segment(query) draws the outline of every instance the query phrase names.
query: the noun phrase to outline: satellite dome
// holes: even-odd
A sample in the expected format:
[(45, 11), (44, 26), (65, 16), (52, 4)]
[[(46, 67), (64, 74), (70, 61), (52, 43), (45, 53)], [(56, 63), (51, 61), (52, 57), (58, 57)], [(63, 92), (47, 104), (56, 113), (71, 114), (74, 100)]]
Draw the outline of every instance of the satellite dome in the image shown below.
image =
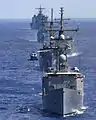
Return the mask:
[(63, 54), (61, 54), (60, 57), (63, 61), (66, 61), (67, 59), (65, 55)]
[(62, 34), (59, 36), (61, 37), (59, 38), (64, 40), (65, 38), (66, 37)]

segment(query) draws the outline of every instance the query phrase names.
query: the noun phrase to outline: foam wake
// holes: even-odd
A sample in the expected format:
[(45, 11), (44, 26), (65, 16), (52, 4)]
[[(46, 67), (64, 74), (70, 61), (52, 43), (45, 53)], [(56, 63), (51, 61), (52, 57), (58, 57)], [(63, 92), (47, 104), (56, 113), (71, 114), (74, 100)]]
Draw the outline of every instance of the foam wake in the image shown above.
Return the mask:
[(78, 115), (83, 114), (88, 107), (87, 106), (83, 106), (79, 109), (73, 109), (73, 113), (72, 114), (64, 115), (64, 117), (75, 116), (77, 114)]
[(67, 55), (67, 57), (73, 57), (78, 56), (82, 53), (78, 52), (76, 53), (72, 53), (71, 55)]

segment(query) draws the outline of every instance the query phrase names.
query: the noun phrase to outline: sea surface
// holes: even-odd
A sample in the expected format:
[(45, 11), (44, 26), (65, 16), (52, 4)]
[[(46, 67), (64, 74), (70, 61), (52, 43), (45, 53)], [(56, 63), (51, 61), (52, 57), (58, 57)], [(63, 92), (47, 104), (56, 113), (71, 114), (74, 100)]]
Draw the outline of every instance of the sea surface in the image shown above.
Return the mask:
[(80, 31), (75, 35), (74, 33), (74, 38), (76, 42), (76, 46), (77, 50), (80, 54), (79, 56), (72, 58), (71, 66), (78, 66), (83, 74), (85, 75), (84, 88), (84, 105), (88, 107), (83, 114), (80, 114), (63, 118), (59, 116), (55, 115), (51, 115), (48, 113), (44, 113), (42, 110), (42, 100), (40, 95), (39, 94), (41, 91), (41, 80), (42, 72), (41, 72), (34, 67), (38, 65), (38, 62), (33, 63), (33, 62), (28, 61), (30, 53), (34, 50), (38, 50), (38, 49), (40, 45), (37, 43), (36, 38), (36, 31), (30, 29), (29, 21), (25, 20), (0, 20), (0, 120), (96, 120), (96, 20), (78, 20), (75, 22), (79, 25), (80, 29)]

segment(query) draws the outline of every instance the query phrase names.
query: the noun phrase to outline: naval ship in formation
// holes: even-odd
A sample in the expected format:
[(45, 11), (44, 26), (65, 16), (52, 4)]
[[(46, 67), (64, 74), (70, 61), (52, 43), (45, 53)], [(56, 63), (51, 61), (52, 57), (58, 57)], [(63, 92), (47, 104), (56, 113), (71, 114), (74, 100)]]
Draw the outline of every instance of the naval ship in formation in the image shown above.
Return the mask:
[[(53, 29), (53, 24), (52, 20), (50, 24), (51, 26), (49, 30), (50, 32), (50, 39), (48, 43), (48, 45), (44, 45), (42, 49), (40, 49), (40, 57), (41, 55), (44, 61), (43, 64), (48, 68), (43, 70), (42, 85), (42, 97), (43, 109), (49, 112), (58, 114), (63, 116), (68, 115), (75, 113), (77, 113), (77, 111), (82, 111), (84, 107), (83, 108), (84, 93), (83, 88), (84, 80), (84, 76), (79, 70), (76, 66), (71, 69), (68, 63), (68, 56), (70, 49), (70, 44), (68, 44), (68, 41), (70, 41), (73, 39), (70, 37), (68, 37), (64, 35), (64, 31), (77, 31), (77, 29), (64, 29), (63, 25), (63, 8), (61, 8), (60, 11), (61, 15), (60, 22), (60, 28), (58, 29)], [(54, 31), (55, 31), (59, 34), (55, 38), (53, 30)], [(47, 62), (46, 55), (48, 59), (48, 61)]]
[(43, 12), (43, 10), (46, 8), (42, 8), (40, 4), (40, 8), (35, 8), (39, 10), (38, 14), (33, 16), (32, 18), (32, 22), (30, 24), (31, 29), (37, 29), (37, 40), (39, 43), (43, 43), (44, 41), (44, 39), (48, 38), (47, 35), (48, 37), (47, 31), (45, 29), (45, 23), (47, 26), (48, 16), (44, 15)]

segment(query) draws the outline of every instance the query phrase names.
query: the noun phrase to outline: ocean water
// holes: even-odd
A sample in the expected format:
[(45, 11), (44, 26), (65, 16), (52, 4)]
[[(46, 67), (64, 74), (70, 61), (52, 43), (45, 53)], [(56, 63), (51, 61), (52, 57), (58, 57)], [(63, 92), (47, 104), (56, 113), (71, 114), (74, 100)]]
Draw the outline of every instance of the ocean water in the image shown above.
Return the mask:
[[(84, 88), (84, 105), (88, 107), (84, 113), (73, 116), (71, 116), (64, 118), (61, 117), (56, 115), (51, 115), (42, 111), (42, 100), (40, 95), (39, 94), (41, 91), (41, 80), (42, 72), (39, 71), (35, 69), (34, 63), (28, 61), (30, 53), (34, 50), (36, 50), (39, 48), (39, 44), (36, 41), (36, 31), (32, 31), (30, 30), (29, 21), (23, 20), (0, 20), (0, 120), (64, 120), (62, 119), (69, 120), (96, 120), (96, 32), (96, 21), (94, 20), (85, 20), (77, 21), (80, 27), (80, 31), (75, 35), (74, 36), (76, 41), (76, 45), (78, 49), (78, 52), (81, 52), (80, 56), (74, 57), (74, 60), (72, 57), (72, 61), (71, 65), (74, 66), (78, 66), (83, 74), (87, 77), (85, 77)], [(35, 65), (38, 65), (38, 62), (35, 62)]]

